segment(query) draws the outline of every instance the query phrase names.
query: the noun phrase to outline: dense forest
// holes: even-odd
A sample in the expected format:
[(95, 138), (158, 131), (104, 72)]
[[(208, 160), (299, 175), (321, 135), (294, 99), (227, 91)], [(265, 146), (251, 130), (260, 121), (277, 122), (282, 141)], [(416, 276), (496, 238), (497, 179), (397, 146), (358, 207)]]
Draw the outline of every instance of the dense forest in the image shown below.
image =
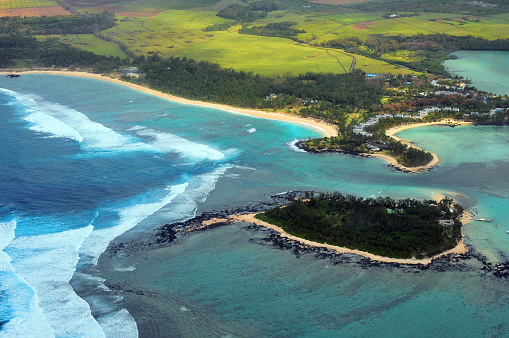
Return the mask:
[(298, 30), (292, 27), (298, 24), (297, 22), (289, 22), (285, 21), (283, 22), (271, 23), (264, 26), (260, 26), (244, 27), (238, 31), (241, 34), (246, 34), (263, 36), (287, 38), (295, 40), (295, 36), (300, 33), (305, 33), (305, 30)]
[[(271, 209), (262, 214), (257, 215), (258, 218), (280, 226), (290, 234), (317, 242), (330, 244), (365, 251), (383, 256), (401, 258), (432, 256), (455, 246), (461, 237), (461, 223), (459, 219), (464, 209), (448, 197), (437, 203), (431, 200), (420, 201), (413, 199), (396, 200), (382, 197), (364, 199), (360, 197), (346, 196), (336, 192), (316, 195), (312, 192), (306, 193), (308, 200), (297, 200), (284, 207)], [(450, 226), (439, 225), (439, 219), (452, 219), (454, 224)]]
[(166, 60), (156, 56), (138, 58), (134, 61), (146, 75), (142, 78), (129, 80), (177, 95), (189, 98), (236, 105), (261, 108), (269, 107), (272, 100), (268, 95), (273, 94), (280, 98), (284, 98), (285, 102), (294, 103), (298, 100), (312, 100), (323, 101), (339, 107), (368, 107), (380, 101), (381, 89), (375, 85), (368, 82), (362, 74), (325, 74), (309, 73), (296, 76), (287, 76), (276, 78), (222, 68), (216, 64), (208, 62), (198, 62), (192, 59), (171, 57)]
[(397, 159), (400, 164), (408, 168), (424, 166), (431, 162), (433, 155), (429, 152), (414, 147), (410, 147), (402, 142), (393, 139), (386, 136), (380, 138), (372, 137), (368, 137), (348, 132), (348, 133), (332, 137), (328, 137), (308, 140), (298, 144), (303, 149), (312, 152), (325, 152), (338, 151), (353, 154), (365, 154), (371, 152), (366, 146), (367, 142), (372, 142), (376, 146), (380, 146), (378, 143), (388, 147), (385, 151), (385, 154), (392, 156)]
[(248, 22), (253, 21), (257, 19), (267, 17), (267, 11), (259, 10), (254, 9), (249, 6), (245, 6), (237, 4), (231, 4), (226, 8), (218, 12), (217, 16), (237, 21), (244, 22)]
[(96, 72), (108, 72), (117, 69), (123, 65), (129, 64), (130, 60), (113, 57), (99, 55), (70, 46), (60, 42), (54, 38), (41, 41), (32, 36), (17, 35), (9, 35), (0, 37), (0, 67), (3, 68), (13, 67), (22, 62), (28, 66), (63, 67), (84, 67), (91, 68)]
[(88, 34), (97, 33), (102, 30), (115, 26), (115, 15), (113, 12), (103, 11), (105, 12), (91, 14), (85, 13), (69, 16), (35, 17), (19, 18), (21, 17), (0, 17), (0, 33), (10, 34), (21, 33), (25, 35), (30, 34), (36, 35), (55, 34)]

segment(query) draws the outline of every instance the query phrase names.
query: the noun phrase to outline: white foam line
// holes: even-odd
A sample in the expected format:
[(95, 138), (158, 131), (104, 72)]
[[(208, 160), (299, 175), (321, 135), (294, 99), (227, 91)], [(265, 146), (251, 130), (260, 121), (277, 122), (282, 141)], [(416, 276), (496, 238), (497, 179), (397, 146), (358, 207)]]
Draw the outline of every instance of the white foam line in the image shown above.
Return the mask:
[(179, 194), (183, 193), (188, 185), (188, 183), (184, 183), (170, 188), (170, 192), (160, 201), (152, 203), (142, 203), (127, 207), (118, 211), (120, 217), (118, 225), (103, 229), (95, 230), (85, 241), (79, 252), (81, 254), (90, 257), (90, 259), (87, 263), (96, 265), (99, 257), (106, 249), (110, 242), (114, 239), (135, 226), (144, 219), (153, 214), (169, 203)]
[(300, 141), (296, 139), (295, 139), (291, 141), (286, 144), (294, 151), (297, 152), (301, 152), (306, 153), (306, 151), (296, 146), (296, 143)]
[(6, 246), (15, 238), (15, 229), (17, 224), (15, 220), (9, 221), (11, 222), (0, 223), (0, 271), (13, 271), (13, 268), (11, 264), (11, 258), (3, 251)]
[(160, 132), (150, 129), (145, 129), (137, 131), (138, 136), (153, 138), (151, 145), (163, 152), (172, 152), (177, 153), (182, 157), (196, 162), (206, 160), (218, 161), (223, 159), (225, 157), (223, 153), (204, 144), (199, 144), (173, 134)]
[(66, 231), (58, 233), (35, 236), (15, 238), (7, 249), (13, 259), (12, 263), (17, 274), (23, 277), (27, 284), (36, 290), (39, 305), (46, 319), (53, 329), (56, 336), (65, 337), (75, 336), (84, 337), (104, 337), (104, 332), (92, 315), (88, 303), (76, 295), (69, 283), (75, 271), (79, 256), (78, 251), (84, 241), (92, 232), (94, 226), (90, 225), (84, 228)]
[(71, 139), (80, 143), (82, 148), (86, 150), (99, 151), (140, 150), (156, 151), (157, 150), (133, 138), (125, 136), (111, 129), (100, 123), (92, 121), (84, 114), (67, 106), (56, 103), (47, 102), (34, 96), (22, 94), (10, 90), (0, 89), (0, 92), (3, 92), (15, 98), (17, 102), (25, 107), (23, 111), (19, 112), (24, 120), (33, 124), (28, 128), (34, 131), (48, 134), (51, 137), (59, 137)]
[(16, 220), (9, 221), (11, 222), (0, 223), (0, 271), (6, 272), (0, 284), (0, 289), (4, 297), (3, 306), (10, 307), (8, 313), (4, 311), (5, 320), (10, 320), (4, 324), (0, 333), (0, 337), (54, 337), (54, 331), (46, 320), (41, 309), (38, 305), (39, 299), (35, 290), (26, 284), (28, 283), (20, 276), (16, 274), (14, 268), (11, 263), (11, 257), (3, 251), (12, 241), (15, 238)]

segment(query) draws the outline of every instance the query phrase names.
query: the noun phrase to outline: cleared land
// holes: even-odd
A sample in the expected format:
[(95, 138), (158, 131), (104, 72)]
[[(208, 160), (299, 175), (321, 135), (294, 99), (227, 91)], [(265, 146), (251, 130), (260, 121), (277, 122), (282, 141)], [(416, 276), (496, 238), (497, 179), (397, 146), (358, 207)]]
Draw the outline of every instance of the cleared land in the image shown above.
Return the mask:
[(59, 5), (56, 1), (48, 0), (0, 0), (0, 17), (35, 17), (65, 15), (71, 15), (71, 13)]
[(18, 8), (4, 9), (0, 9), (0, 17), (38, 17), (47, 16), (45, 17), (64, 15), (73, 15), (62, 7), (39, 7), (37, 8)]
[[(210, 25), (232, 21), (215, 16), (215, 12), (195, 11), (168, 11), (150, 18), (120, 18), (118, 26), (101, 32), (107, 37), (124, 44), (137, 55), (156, 53), (164, 57), (175, 56), (192, 58), (198, 60), (215, 62), (224, 67), (267, 75), (280, 74), (298, 74), (311, 71), (316, 72), (322, 72), (343, 73), (348, 72), (353, 59), (353, 55), (348, 55), (336, 50), (319, 48), (296, 42), (289, 39), (238, 34), (241, 25), (233, 26), (227, 31), (203, 31)], [(406, 74), (411, 72), (405, 69), (396, 67), (387, 63), (362, 57), (358, 57), (357, 67), (369, 72), (393, 72)], [(291, 13), (281, 18), (270, 17), (255, 24), (261, 25), (266, 23), (299, 19), (297, 15)], [(307, 20), (313, 20), (315, 25), (320, 25), (319, 21), (332, 22), (328, 18), (300, 19), (303, 23)], [(362, 18), (349, 16), (347, 21), (356, 21)], [(336, 28), (343, 26), (334, 22)]]
[(118, 45), (112, 42), (108, 42), (100, 39), (91, 34), (70, 34), (66, 35), (54, 35), (38, 36), (37, 39), (43, 39), (56, 37), (63, 42), (84, 50), (93, 52), (100, 55), (115, 56), (123, 58), (127, 57), (124, 52), (120, 49)]
[(59, 5), (57, 2), (49, 0), (0, 0), (0, 9), (9, 9), (24, 8), (47, 7), (58, 7)]

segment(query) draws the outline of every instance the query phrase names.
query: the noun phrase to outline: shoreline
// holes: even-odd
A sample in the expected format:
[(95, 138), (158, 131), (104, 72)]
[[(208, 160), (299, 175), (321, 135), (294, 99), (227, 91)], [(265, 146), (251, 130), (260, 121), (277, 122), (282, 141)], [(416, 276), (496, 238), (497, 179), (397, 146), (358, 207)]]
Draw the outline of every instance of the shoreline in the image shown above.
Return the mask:
[[(411, 124), (400, 125), (389, 129), (385, 131), (386, 135), (409, 146), (417, 149), (422, 150), (422, 149), (411, 144), (409, 140), (403, 139), (395, 135), (402, 131), (419, 127), (423, 127), (437, 125), (443, 125), (448, 122), (452, 123), (456, 125), (469, 125), (473, 123), (471, 122), (459, 121), (455, 120), (447, 119), (440, 121), (434, 122), (430, 122)], [(391, 166), (401, 171), (405, 171), (414, 173), (426, 170), (430, 170), (440, 162), (440, 158), (434, 153), (430, 152), (432, 154), (433, 158), (429, 163), (423, 166), (415, 167), (407, 167), (400, 164), (398, 162), (394, 157), (388, 155), (375, 153), (370, 155), (374, 157), (382, 158), (386, 160), (389, 164)]]
[[(368, 252), (322, 243), (312, 241), (295, 236), (288, 233), (280, 227), (255, 218), (255, 213), (248, 214), (232, 215), (227, 219), (233, 222), (245, 222), (250, 223), (276, 231), (281, 236), (308, 246), (315, 248), (324, 248), (335, 251), (340, 254), (349, 253), (358, 255), (376, 261), (387, 263), (407, 264), (418, 265), (418, 264), (427, 265), (431, 264), (433, 260), (445, 256), (452, 254), (466, 254), (469, 250), (464, 242), (464, 235), (455, 247), (432, 257), (424, 259), (403, 259), (386, 257), (373, 254)], [(468, 224), (467, 215), (461, 218), (464, 226), (467, 222)], [(220, 221), (224, 222), (226, 220), (222, 219)], [(209, 225), (213, 225), (210, 222)]]
[[(178, 103), (204, 107), (218, 109), (231, 113), (248, 115), (254, 117), (280, 121), (297, 123), (312, 127), (319, 130), (325, 136), (329, 137), (338, 135), (337, 127), (317, 119), (301, 117), (297, 115), (294, 116), (276, 112), (268, 112), (260, 110), (245, 108), (240, 108), (223, 104), (213, 103), (202, 101), (191, 100), (165, 93), (140, 85), (124, 81), (104, 75), (85, 72), (71, 71), (61, 70), (63, 71), (51, 70), (46, 71), (42, 70), (34, 70), (30, 71), (17, 71), (16, 74), (25, 74), (58, 75), (79, 77), (100, 80), (121, 85), (151, 95)], [(14, 72), (0, 71), (0, 75), (6, 75)]]

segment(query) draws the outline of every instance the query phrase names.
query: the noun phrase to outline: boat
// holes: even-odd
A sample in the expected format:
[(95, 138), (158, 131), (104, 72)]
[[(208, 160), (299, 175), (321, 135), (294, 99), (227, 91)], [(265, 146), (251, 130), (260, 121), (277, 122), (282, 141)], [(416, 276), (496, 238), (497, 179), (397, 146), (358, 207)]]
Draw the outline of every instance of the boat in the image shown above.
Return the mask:
[(506, 231), (507, 234), (509, 234), (509, 231)]
[(498, 228), (499, 227), (497, 223), (495, 226), (495, 228)]

